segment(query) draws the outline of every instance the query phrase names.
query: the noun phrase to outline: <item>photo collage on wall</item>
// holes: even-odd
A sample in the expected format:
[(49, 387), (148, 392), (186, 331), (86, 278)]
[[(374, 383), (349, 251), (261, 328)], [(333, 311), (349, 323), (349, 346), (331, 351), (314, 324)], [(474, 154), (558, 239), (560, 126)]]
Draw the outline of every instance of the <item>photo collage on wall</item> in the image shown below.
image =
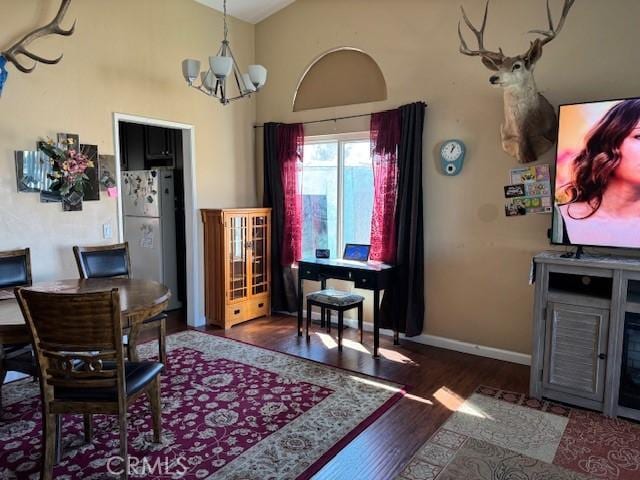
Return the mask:
[[(83, 154), (92, 164), (83, 171), (87, 179), (82, 192), (71, 191), (68, 195), (61, 195), (59, 180), (54, 177), (55, 171), (54, 159), (42, 149), (49, 143), (53, 145), (53, 139), (47, 142), (41, 139), (36, 144), (37, 149), (33, 151), (15, 151), (16, 182), (18, 192), (30, 192), (39, 193), (41, 203), (62, 203), (63, 211), (82, 211), (83, 201), (100, 201), (100, 158), (97, 145), (81, 144), (79, 134), (65, 133), (58, 133), (55, 145), (66, 152), (76, 150)], [(63, 159), (58, 159), (58, 163), (62, 163)]]
[(505, 214), (508, 216), (516, 216), (534, 213), (552, 213), (552, 204), (550, 174), (550, 166), (547, 164), (534, 166), (514, 168), (510, 170), (509, 179), (509, 185), (504, 186), (504, 194), (506, 199), (505, 206)]

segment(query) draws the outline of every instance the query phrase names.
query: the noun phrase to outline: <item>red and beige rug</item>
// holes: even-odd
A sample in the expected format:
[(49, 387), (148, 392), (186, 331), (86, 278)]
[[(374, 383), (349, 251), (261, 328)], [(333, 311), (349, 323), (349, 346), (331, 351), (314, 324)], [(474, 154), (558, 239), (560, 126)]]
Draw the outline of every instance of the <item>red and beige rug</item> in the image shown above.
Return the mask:
[(596, 413), (531, 399), (522, 394), (503, 391), (488, 387), (482, 387), (461, 405), (427, 443), (421, 447), (397, 480), (567, 480), (603, 479), (618, 480), (640, 480), (640, 425), (621, 419), (612, 419)]
[[(194, 331), (187, 331), (168, 337), (168, 370), (162, 378), (163, 436), (161, 445), (152, 443), (151, 417), (146, 398), (140, 398), (129, 410), (128, 444), (131, 459), (130, 478), (167, 479), (171, 478), (248, 480), (255, 479), (308, 479), (352, 439), (403, 396), (401, 385), (228, 339)], [(0, 423), (0, 479), (38, 479), (41, 447), (41, 417), (37, 383), (22, 381), (4, 387), (3, 395), (5, 402)], [(95, 415), (94, 420), (94, 441), (87, 445), (82, 440), (82, 416), (64, 416), (62, 429), (63, 457), (53, 472), (57, 480), (113, 478), (108, 472), (118, 473), (118, 443), (117, 417)], [(150, 358), (158, 350), (153, 342), (140, 347), (141, 358)]]

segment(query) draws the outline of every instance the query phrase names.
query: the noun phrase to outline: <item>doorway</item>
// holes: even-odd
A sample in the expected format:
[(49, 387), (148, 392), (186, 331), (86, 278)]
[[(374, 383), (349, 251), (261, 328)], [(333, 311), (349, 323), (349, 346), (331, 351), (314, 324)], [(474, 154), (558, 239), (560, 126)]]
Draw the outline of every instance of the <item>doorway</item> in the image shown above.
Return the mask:
[[(120, 242), (125, 241), (126, 232), (129, 227), (129, 235), (135, 235), (135, 249), (140, 250), (138, 258), (150, 255), (163, 236), (161, 227), (155, 234), (150, 226), (139, 225), (134, 227), (136, 212), (130, 216), (133, 208), (140, 208), (143, 215), (163, 217), (154, 209), (155, 196), (150, 201), (144, 193), (154, 192), (176, 198), (174, 222), (175, 257), (169, 264), (175, 262), (176, 280), (171, 288), (175, 299), (171, 306), (175, 307), (181, 302), (187, 324), (193, 327), (205, 325), (199, 278), (201, 265), (197, 261), (199, 246), (195, 175), (195, 136), (194, 127), (190, 125), (138, 116), (116, 113), (114, 117), (114, 141), (115, 147), (118, 218), (118, 237)], [(134, 143), (133, 151), (140, 147), (140, 155), (127, 156), (125, 148), (130, 142)], [(164, 182), (162, 190), (150, 188), (146, 181)], [(135, 192), (122, 180), (128, 181), (132, 180), (137, 183)], [(170, 222), (166, 222), (164, 237), (171, 231)], [(171, 271), (171, 265), (162, 264), (161, 268)], [(136, 262), (132, 257), (132, 265), (135, 271)], [(174, 186), (175, 192), (168, 191), (170, 186)], [(136, 196), (124, 199), (125, 194)], [(136, 175), (128, 175), (135, 170)], [(127, 139), (127, 133), (133, 138)], [(142, 142), (138, 147), (135, 142)]]

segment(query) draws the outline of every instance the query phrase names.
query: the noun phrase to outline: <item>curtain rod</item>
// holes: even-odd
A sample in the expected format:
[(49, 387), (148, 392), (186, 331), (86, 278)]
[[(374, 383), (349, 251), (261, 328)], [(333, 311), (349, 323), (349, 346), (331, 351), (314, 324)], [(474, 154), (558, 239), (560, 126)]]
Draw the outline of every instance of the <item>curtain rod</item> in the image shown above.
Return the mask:
[[(331, 118), (327, 119), (310, 121), (302, 122), (293, 122), (296, 123), (300, 123), (304, 125), (328, 122), (356, 118), (371, 116), (373, 113), (365, 113), (367, 114), (362, 114), (347, 116)], [(254, 125), (253, 129), (254, 128), (263, 128), (264, 124), (260, 125)], [(279, 123), (278, 121), (274, 123)]]
[[(379, 113), (377, 112), (373, 112), (371, 113), (361, 114), (346, 116), (331, 118), (327, 119), (317, 120), (302, 122), (292, 122), (295, 123), (299, 123), (303, 125), (314, 124), (318, 123), (331, 122), (335, 122), (339, 120), (343, 120), (370, 116), (374, 113)], [(253, 129), (259, 128), (263, 128), (265, 124), (253, 125)], [(274, 123), (280, 123), (279, 121)], [(423, 103), (425, 102), (420, 102)]]

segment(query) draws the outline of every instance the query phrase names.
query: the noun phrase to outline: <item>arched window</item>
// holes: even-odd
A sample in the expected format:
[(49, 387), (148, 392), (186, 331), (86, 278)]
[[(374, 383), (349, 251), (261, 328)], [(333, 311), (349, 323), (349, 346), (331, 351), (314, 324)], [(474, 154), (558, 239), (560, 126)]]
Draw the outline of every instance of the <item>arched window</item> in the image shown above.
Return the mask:
[(360, 50), (349, 47), (341, 47), (323, 54), (312, 63), (303, 74), (294, 96), (293, 111), (300, 111), (314, 109), (373, 102), (386, 100), (387, 96), (386, 82), (380, 68), (372, 57)]

